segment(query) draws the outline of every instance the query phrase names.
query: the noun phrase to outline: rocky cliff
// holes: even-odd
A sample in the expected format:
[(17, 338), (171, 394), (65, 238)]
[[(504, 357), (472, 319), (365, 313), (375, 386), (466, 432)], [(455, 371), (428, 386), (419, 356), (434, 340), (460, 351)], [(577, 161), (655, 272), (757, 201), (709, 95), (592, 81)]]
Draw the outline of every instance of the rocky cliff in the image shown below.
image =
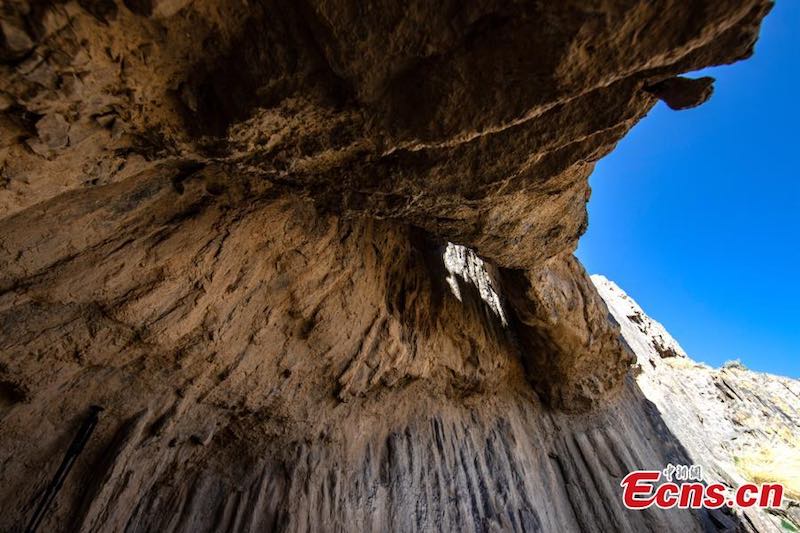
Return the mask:
[[(0, 446), (0, 530), (20, 531), (37, 515), (47, 531), (639, 530), (732, 530), (737, 517), (715, 510), (630, 513), (620, 506), (618, 481), (630, 469), (684, 460), (686, 452), (628, 374), (634, 356), (572, 251), (586, 226), (587, 178), (596, 162), (660, 99), (676, 110), (700, 104), (711, 94), (711, 80), (681, 78), (685, 72), (749, 57), (769, 0), (504, 2), (419, 2), (143, 0), (86, 0), (55, 2), (11, 0), (0, 5)], [(104, 409), (61, 487), (50, 484), (91, 405)]]
[(800, 380), (749, 371), (737, 362), (728, 362), (723, 368), (715, 369), (690, 359), (661, 324), (648, 317), (637, 303), (614, 283), (602, 276), (595, 275), (591, 278), (616, 321), (620, 324), (623, 337), (636, 355), (634, 374), (641, 391), (657, 410), (669, 429), (685, 447), (693, 463), (701, 465), (707, 482), (721, 482), (732, 489), (746, 482), (781, 482), (786, 488), (787, 502), (783, 508), (764, 511), (748, 509), (741, 513), (746, 526), (761, 531), (800, 531)]

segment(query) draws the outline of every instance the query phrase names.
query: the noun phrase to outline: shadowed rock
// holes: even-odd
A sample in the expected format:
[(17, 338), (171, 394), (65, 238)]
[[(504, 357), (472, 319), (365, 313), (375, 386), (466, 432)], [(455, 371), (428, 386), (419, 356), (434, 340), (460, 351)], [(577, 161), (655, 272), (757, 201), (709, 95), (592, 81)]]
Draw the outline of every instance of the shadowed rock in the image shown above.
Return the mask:
[[(621, 507), (617, 491), (622, 473), (685, 456), (628, 376), (630, 357), (606, 308), (572, 253), (587, 225), (588, 177), (595, 166), (658, 100), (646, 87), (693, 70), (747, 58), (771, 3), (765, 0), (508, 2), (218, 1), (16, 2), (5, 5), (0, 74), (0, 383), (5, 383), (0, 436), (0, 530), (12, 530), (25, 521), (86, 405), (104, 405), (104, 416), (42, 525), (73, 524), (82, 531), (341, 530), (723, 530), (727, 521), (707, 511), (631, 513)], [(447, 242), (464, 247), (462, 266), (444, 263)], [(698, 102), (697, 90), (674, 96)]]
[(650, 86), (647, 90), (663, 101), (673, 110), (681, 110), (693, 108), (703, 104), (710, 98), (713, 92), (714, 77), (704, 77), (693, 79), (682, 77), (675, 77), (660, 82), (654, 85)]

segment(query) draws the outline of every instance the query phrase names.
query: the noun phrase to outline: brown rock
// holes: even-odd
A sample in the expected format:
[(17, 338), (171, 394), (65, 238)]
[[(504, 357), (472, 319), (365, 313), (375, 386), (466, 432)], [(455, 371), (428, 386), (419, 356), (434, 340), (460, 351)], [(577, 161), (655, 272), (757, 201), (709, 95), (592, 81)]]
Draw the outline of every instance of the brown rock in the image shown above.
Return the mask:
[(11, 19), (4, 19), (0, 20), (0, 57), (4, 59), (15, 59), (23, 56), (32, 49), (34, 44), (32, 40), (25, 30), (21, 26), (21, 20), (16, 20), (17, 24), (13, 23)]
[[(88, 404), (107, 408), (41, 528), (85, 531), (328, 530), (603, 530), (703, 530), (726, 523), (705, 511), (629, 513), (618, 500), (619, 477), (632, 468), (656, 467), (686, 455), (626, 374), (630, 353), (572, 252), (586, 227), (587, 179), (594, 166), (658, 100), (642, 87), (711, 65), (747, 57), (771, 3), (765, 0), (590, 2), (414, 2), (403, 4), (345, 1), (192, 2), (84, 2), (15, 4), (14, 19), (35, 30), (35, 51), (0, 63), (0, 91), (7, 99), (0, 124), (10, 124), (1, 153), (0, 226), (0, 531), (25, 524)], [(703, 94), (691, 90), (668, 97), (697, 103)], [(464, 246), (452, 262), (444, 263), (448, 242)]]
[(159, 18), (171, 17), (177, 13), (192, 2), (192, 0), (124, 0), (126, 6), (133, 12), (139, 15), (148, 16)]
[(39, 138), (49, 149), (60, 149), (67, 146), (69, 139), (68, 135), (69, 125), (63, 116), (58, 113), (53, 113), (47, 115), (36, 123), (36, 127)]
[(680, 77), (675, 77), (660, 82), (654, 85), (650, 86), (647, 90), (666, 103), (671, 109), (678, 110), (682, 110), (692, 108), (700, 105), (706, 102), (712, 96), (714, 78), (710, 77), (703, 77), (695, 79)]
[(571, 256), (555, 258), (541, 268), (526, 272), (505, 272), (502, 292), (508, 296), (518, 319), (517, 330), (521, 345), (521, 353), (528, 378), (549, 403), (560, 407), (586, 409), (602, 398), (607, 397), (621, 382), (634, 357), (625, 344), (620, 342), (620, 331), (613, 321), (609, 321), (605, 305), (581, 265)]

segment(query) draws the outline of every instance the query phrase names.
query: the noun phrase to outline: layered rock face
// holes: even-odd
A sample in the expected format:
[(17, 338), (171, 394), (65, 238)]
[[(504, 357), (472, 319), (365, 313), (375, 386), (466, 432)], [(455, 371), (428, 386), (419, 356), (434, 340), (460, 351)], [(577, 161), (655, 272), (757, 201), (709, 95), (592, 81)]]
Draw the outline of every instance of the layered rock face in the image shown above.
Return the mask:
[(2, 5), (0, 52), (0, 461), (0, 530), (24, 530), (90, 405), (103, 407), (96, 429), (43, 518), (42, 528), (53, 531), (442, 530), (691, 530), (735, 528), (736, 517), (706, 510), (634, 513), (621, 508), (618, 481), (628, 470), (684, 460), (686, 454), (627, 373), (634, 356), (572, 251), (586, 226), (587, 178), (594, 165), (661, 98), (675, 109), (700, 104), (710, 95), (709, 81), (675, 78), (683, 72), (745, 58), (751, 53), (768, 1), (462, 2), (433, 3), (137, 1), (89, 0), (63, 3), (11, 2)]
[(800, 380), (749, 371), (738, 362), (731, 362), (718, 370), (692, 360), (661, 324), (648, 317), (637, 303), (613, 282), (602, 276), (593, 275), (592, 279), (614, 318), (620, 325), (623, 337), (636, 355), (635, 375), (638, 384), (646, 398), (652, 402), (669, 429), (684, 446), (693, 463), (703, 466), (706, 481), (720, 482), (733, 489), (745, 482), (779, 482), (785, 485), (787, 502), (782, 509), (747, 509), (743, 511), (743, 528), (765, 531), (791, 531), (800, 528)]

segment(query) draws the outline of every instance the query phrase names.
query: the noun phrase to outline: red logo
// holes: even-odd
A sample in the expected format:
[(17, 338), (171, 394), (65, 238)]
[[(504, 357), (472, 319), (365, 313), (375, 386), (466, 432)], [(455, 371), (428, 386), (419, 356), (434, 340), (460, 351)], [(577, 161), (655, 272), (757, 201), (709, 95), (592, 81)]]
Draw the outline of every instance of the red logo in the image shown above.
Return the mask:
[[(646, 509), (654, 505), (659, 508), (668, 509), (677, 507), (683, 509), (695, 509), (704, 508), (715, 509), (724, 506), (744, 508), (756, 507), (765, 508), (782, 506), (784, 487), (777, 483), (765, 483), (758, 485), (750, 483), (744, 484), (731, 493), (725, 486), (719, 483), (705, 484), (698, 476), (692, 480), (680, 476), (681, 471), (670, 465), (664, 472), (652, 470), (634, 471), (626, 475), (620, 484), (623, 489), (623, 503), (628, 509), (639, 510)], [(680, 483), (671, 480), (674, 473)], [(666, 479), (660, 484), (662, 473)]]

